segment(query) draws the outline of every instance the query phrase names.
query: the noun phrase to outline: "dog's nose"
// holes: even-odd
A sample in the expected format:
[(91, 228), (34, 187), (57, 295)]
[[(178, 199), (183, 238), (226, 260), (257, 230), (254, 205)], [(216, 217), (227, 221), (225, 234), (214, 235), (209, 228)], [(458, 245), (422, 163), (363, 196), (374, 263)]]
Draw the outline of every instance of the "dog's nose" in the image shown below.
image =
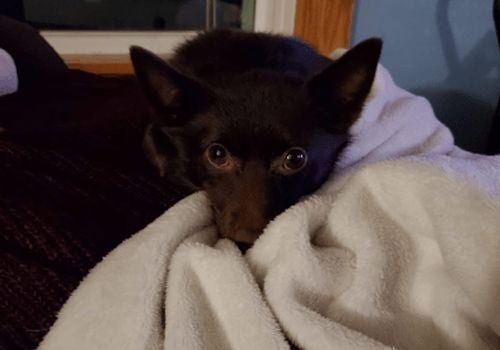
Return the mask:
[(256, 230), (242, 229), (236, 229), (232, 236), (232, 239), (236, 242), (241, 245), (246, 245), (251, 246), (258, 237), (259, 236), (261, 232)]
[(245, 253), (252, 245), (248, 243), (235, 241), (236, 246), (237, 246), (242, 253)]

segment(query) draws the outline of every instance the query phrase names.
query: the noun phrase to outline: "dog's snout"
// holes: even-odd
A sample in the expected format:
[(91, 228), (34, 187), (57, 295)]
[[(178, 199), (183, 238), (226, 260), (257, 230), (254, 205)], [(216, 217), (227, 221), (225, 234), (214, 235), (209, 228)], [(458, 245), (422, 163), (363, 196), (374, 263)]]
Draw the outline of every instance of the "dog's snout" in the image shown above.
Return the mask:
[(270, 219), (271, 200), (270, 186), (266, 167), (260, 162), (254, 161), (250, 161), (246, 163), (242, 173), (237, 176), (228, 178), (224, 184), (218, 183), (218, 191), (214, 191), (216, 187), (206, 187), (214, 204), (216, 220), (220, 235), (230, 239), (241, 244), (251, 245), (260, 235)]
[(234, 232), (232, 239), (235, 241), (242, 244), (246, 244), (250, 245), (253, 244), (256, 239), (257, 239), (261, 232), (256, 230), (243, 229), (239, 229)]
[(266, 218), (260, 215), (252, 215), (247, 211), (239, 212), (241, 211), (237, 211), (226, 214), (226, 218), (222, 217), (220, 221), (224, 224), (220, 226), (220, 233), (222, 237), (228, 238), (236, 242), (238, 246), (243, 245), (251, 246), (260, 235), (267, 224)]
[(255, 206), (251, 209), (247, 207), (239, 207), (231, 216), (229, 228), (231, 238), (235, 241), (248, 244), (252, 244), (260, 235), (269, 221), (267, 216), (263, 210), (258, 210)]
[(255, 231), (240, 229), (235, 232), (233, 236), (233, 239), (235, 243), (242, 253), (245, 253), (252, 245), (261, 233), (259, 231)]

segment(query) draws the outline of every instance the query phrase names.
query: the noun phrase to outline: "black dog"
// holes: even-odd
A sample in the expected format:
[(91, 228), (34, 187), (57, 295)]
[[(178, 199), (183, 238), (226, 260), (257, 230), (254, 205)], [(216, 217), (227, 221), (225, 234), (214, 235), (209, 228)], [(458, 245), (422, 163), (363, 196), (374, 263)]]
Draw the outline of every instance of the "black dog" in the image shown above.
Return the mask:
[(145, 151), (161, 173), (189, 183), (193, 188), (206, 190), (213, 206), (217, 225), (221, 235), (239, 242), (252, 243), (271, 219), (304, 196), (316, 190), (327, 178), (332, 171), (337, 157), (348, 142), (348, 130), (358, 117), (372, 85), (383, 42), (378, 39), (370, 39), (358, 45), (334, 62), (319, 54), (309, 46), (295, 39), (274, 35), (227, 31), (215, 31), (202, 34), (178, 48), (172, 59), (166, 62), (146, 50), (136, 47), (131, 47), (131, 56), (137, 77), (155, 111), (156, 119), (148, 129), (145, 139)]

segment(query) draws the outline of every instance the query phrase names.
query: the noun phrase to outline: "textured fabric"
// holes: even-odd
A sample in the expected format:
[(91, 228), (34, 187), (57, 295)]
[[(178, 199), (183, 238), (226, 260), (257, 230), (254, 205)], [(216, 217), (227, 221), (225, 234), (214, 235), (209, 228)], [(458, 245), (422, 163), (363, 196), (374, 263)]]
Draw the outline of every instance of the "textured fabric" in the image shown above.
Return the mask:
[(373, 91), (360, 119), (352, 128), (352, 138), (338, 164), (339, 174), (331, 177), (321, 189), (275, 218), (244, 256), (230, 240), (218, 240), (209, 203), (204, 193), (197, 193), (183, 200), (138, 233), (117, 247), (83, 280), (62, 309), (59, 317), (40, 346), (40, 350), (53, 350), (67, 348), (86, 350), (105, 349), (287, 349), (290, 342), (302, 349), (496, 349), (500, 347), (500, 274), (500, 158), (470, 154), (455, 147), (450, 132), (435, 117), (427, 101), (398, 88), (384, 68), (379, 67)]
[(0, 349), (34, 349), (51, 325), (60, 307), (84, 275), (110, 250), (125, 238), (143, 227), (184, 195), (185, 191), (161, 179), (142, 154), (141, 141), (148, 110), (132, 80), (123, 78), (103, 78), (79, 72), (70, 72), (66, 84), (47, 84), (43, 90), (30, 90), (0, 98), (0, 127), (4, 128), (0, 138), (0, 287)]

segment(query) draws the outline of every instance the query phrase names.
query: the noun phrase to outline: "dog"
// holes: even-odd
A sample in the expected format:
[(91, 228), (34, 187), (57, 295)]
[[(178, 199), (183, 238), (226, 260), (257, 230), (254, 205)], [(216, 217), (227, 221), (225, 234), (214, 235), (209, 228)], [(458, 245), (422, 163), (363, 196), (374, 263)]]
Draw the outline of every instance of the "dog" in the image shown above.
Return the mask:
[(201, 33), (177, 49), (172, 58), (167, 61), (140, 47), (131, 47), (130, 54), (137, 79), (154, 112), (153, 121), (146, 131), (144, 147), (147, 156), (163, 175), (182, 182), (195, 190), (205, 190), (212, 204), (216, 225), (221, 236), (245, 245), (251, 245), (270, 221), (301, 198), (317, 190), (334, 170), (336, 160), (349, 141), (348, 130), (358, 118), (371, 88), (382, 48), (382, 40), (375, 38), (366, 40), (351, 49), (336, 61), (324, 57), (308, 45), (294, 38), (276, 35), (224, 30)]

